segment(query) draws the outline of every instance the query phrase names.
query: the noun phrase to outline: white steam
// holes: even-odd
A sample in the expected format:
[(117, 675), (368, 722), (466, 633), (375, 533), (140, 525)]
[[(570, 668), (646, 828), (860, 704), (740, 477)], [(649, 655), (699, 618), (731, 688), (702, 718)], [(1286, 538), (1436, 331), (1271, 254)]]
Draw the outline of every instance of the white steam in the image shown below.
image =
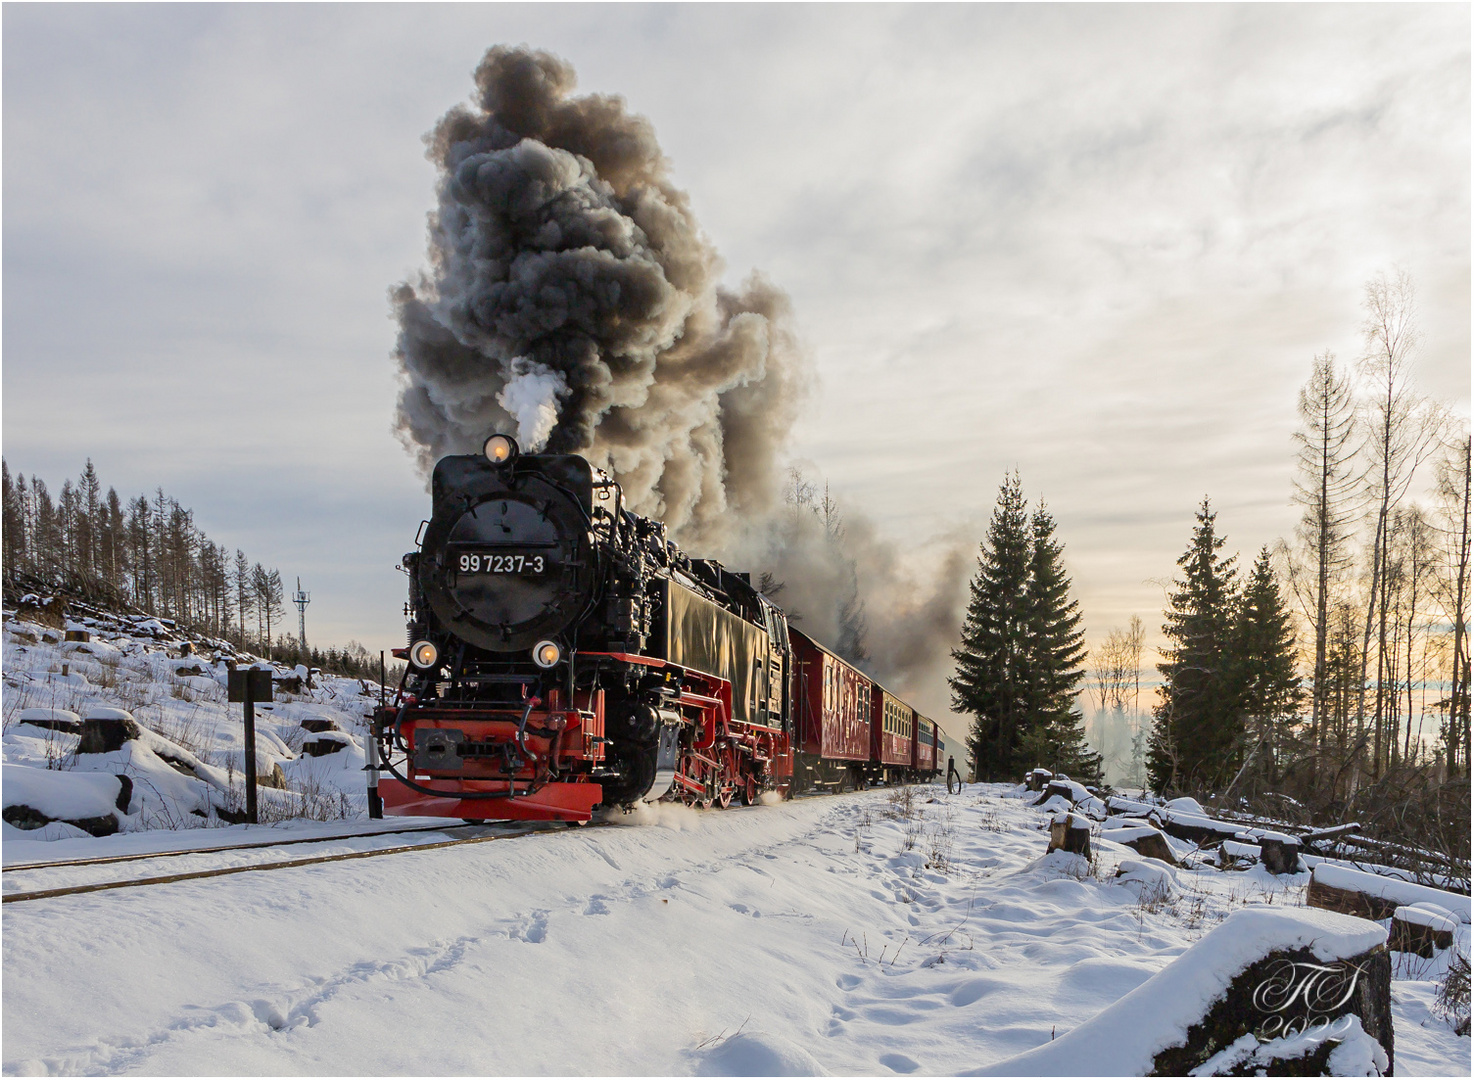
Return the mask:
[(524, 357), (516, 357), (511, 362), (507, 381), (497, 395), (497, 401), (517, 422), (517, 443), (526, 452), (536, 453), (544, 448), (558, 420), (558, 401), (568, 393), (568, 386), (563, 374), (545, 365)]

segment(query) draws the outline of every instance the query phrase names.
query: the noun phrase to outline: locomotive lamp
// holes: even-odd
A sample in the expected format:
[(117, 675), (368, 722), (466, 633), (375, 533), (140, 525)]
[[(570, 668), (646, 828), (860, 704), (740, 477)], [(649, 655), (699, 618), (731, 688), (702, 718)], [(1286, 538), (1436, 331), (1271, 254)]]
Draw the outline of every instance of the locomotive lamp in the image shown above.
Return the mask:
[(557, 643), (550, 640), (546, 640), (537, 644), (533, 651), (534, 662), (540, 667), (546, 669), (551, 668), (557, 664), (561, 658), (561, 649)]
[(422, 669), (429, 669), (435, 666), (439, 658), (438, 648), (431, 641), (424, 640), (414, 643), (410, 651), (410, 660), (415, 667)]
[(518, 450), (517, 444), (511, 437), (501, 434), (495, 434), (487, 439), (483, 448), (485, 456), (493, 465), (506, 464), (516, 457)]

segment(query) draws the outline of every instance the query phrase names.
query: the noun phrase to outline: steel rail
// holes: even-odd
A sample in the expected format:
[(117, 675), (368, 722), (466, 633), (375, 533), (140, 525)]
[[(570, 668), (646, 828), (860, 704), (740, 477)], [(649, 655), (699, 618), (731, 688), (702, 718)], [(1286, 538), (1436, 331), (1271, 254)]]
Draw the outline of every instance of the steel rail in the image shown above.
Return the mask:
[(204, 855), (223, 852), (359, 839), (373, 836), (435, 831), (448, 831), (455, 828), (466, 828), (469, 822), (458, 825), (434, 826), (419, 826), (359, 833), (265, 841), (214, 847), (195, 848), (64, 861), (26, 863), (0, 867), (0, 872), (43, 870), (54, 868), (89, 866), (192, 855)]
[(7, 894), (0, 898), (0, 903), (8, 904), (135, 887), (148, 886), (219, 877), (250, 872), (276, 870), (389, 855), (441, 849), (456, 846), (536, 835), (543, 830), (528, 830), (523, 832), (467, 838), (441, 842), (353, 852), (268, 863), (213, 869), (146, 878), (98, 883), (45, 890)]

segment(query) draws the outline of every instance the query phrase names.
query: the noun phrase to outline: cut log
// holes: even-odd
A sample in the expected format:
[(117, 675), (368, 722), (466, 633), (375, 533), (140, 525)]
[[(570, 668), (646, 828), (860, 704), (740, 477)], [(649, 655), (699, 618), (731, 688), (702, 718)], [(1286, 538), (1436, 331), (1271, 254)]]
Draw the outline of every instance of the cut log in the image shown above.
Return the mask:
[(1329, 828), (1310, 831), (1302, 834), (1299, 838), (1302, 846), (1312, 846), (1330, 842), (1354, 834), (1360, 830), (1360, 824), (1354, 822)]
[(1226, 839), (1232, 839), (1242, 831), (1242, 826), (1227, 823), (1187, 812), (1158, 808), (1152, 815), (1167, 835), (1194, 843), (1203, 848), (1215, 847)]
[(1375, 921), (1390, 918), (1399, 906), (1397, 902), (1356, 890), (1326, 884), (1313, 873), (1307, 890), (1306, 901), (1307, 906), (1354, 915)]
[(1451, 913), (1417, 905), (1399, 907), (1393, 914), (1390, 925), (1388, 946), (1391, 950), (1416, 954), (1425, 958), (1433, 958), (1435, 951), (1452, 947), (1457, 921)]
[(90, 632), (86, 630), (72, 630), (70, 629), (65, 631), (65, 641), (70, 642), (86, 642), (90, 641)]
[(1378, 921), (1391, 918), (1398, 907), (1405, 905), (1432, 906), (1449, 911), (1462, 922), (1470, 922), (1471, 901), (1470, 897), (1404, 881), (1328, 864), (1321, 864), (1314, 868), (1306, 899), (1308, 906), (1357, 915)]
[(341, 730), (331, 718), (321, 717), (309, 717), (301, 720), (299, 726), (308, 732), (317, 733)]
[(1067, 813), (1052, 821), (1050, 839), (1046, 854), (1059, 850), (1080, 855), (1088, 859), (1090, 855), (1090, 825), (1089, 820)]

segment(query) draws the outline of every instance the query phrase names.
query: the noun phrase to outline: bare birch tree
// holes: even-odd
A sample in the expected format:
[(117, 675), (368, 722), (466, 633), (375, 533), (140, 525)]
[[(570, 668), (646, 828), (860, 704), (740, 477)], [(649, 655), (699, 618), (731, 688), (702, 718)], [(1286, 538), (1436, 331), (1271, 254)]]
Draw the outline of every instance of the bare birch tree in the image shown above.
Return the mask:
[(1380, 275), (1366, 285), (1364, 335), (1366, 350), (1358, 368), (1373, 390), (1364, 415), (1368, 458), (1367, 487), (1372, 536), (1367, 612), (1360, 659), (1362, 676), (1357, 709), (1358, 740), (1365, 736), (1367, 671), (1371, 658), (1372, 634), (1376, 632), (1377, 656), (1372, 738), (1372, 777), (1380, 776), (1388, 737), (1387, 713), (1389, 706), (1387, 670), (1389, 603), (1387, 582), (1388, 536), (1392, 513), (1405, 496), (1419, 467), (1435, 449), (1444, 420), (1444, 411), (1415, 391), (1410, 382), (1410, 363), (1419, 339), (1414, 288), (1410, 276), (1400, 270), (1394, 276)]
[(1470, 657), (1469, 634), (1470, 520), (1470, 438), (1466, 429), (1453, 443), (1448, 454), (1438, 465), (1437, 488), (1442, 553), (1432, 584), (1434, 595), (1452, 630), (1451, 673), (1448, 696), (1443, 705), (1445, 724), (1443, 732), (1444, 755), (1451, 775), (1458, 775), (1461, 764), (1465, 776), (1470, 773)]
[(1333, 589), (1350, 564), (1348, 548), (1358, 512), (1357, 426), (1354, 396), (1350, 380), (1337, 366), (1334, 355), (1327, 351), (1315, 357), (1311, 377), (1300, 392), (1298, 405), (1302, 426), (1294, 435), (1298, 448), (1294, 498), (1305, 507), (1296, 532), (1309, 566), (1304, 566), (1292, 553), (1287, 560), (1290, 584), (1313, 631), (1314, 649), (1311, 702), (1311, 752), (1317, 755), (1324, 742), (1324, 721), (1329, 690), (1327, 655)]

